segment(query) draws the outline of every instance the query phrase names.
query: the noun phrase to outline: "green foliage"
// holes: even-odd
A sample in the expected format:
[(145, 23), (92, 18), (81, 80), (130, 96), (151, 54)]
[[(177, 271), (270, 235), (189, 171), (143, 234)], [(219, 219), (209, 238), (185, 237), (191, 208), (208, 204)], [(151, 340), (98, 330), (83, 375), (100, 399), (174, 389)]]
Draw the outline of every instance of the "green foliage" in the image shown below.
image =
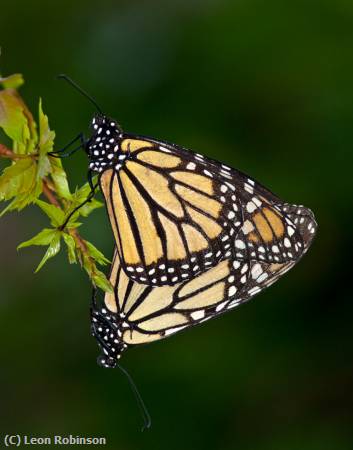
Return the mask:
[[(91, 190), (89, 183), (85, 183), (81, 188), (76, 190), (76, 191), (72, 196), (71, 200), (72, 200), (71, 208), (73, 209), (85, 201)], [(86, 217), (95, 209), (99, 208), (103, 206), (102, 202), (98, 201), (99, 200), (92, 199), (92, 201), (83, 205), (80, 209), (80, 216)], [(92, 182), (95, 183), (95, 177)]]
[(35, 236), (29, 240), (22, 243), (17, 247), (19, 249), (34, 245), (49, 245), (52, 240), (57, 232), (57, 230), (53, 229), (46, 229), (46, 228), (41, 231)]
[(61, 160), (57, 158), (50, 158), (51, 168), (51, 177), (56, 192), (59, 197), (65, 200), (71, 200), (71, 195), (66, 174), (62, 166)]
[(20, 98), (15, 90), (8, 88), (0, 91), (0, 125), (8, 136), (16, 143), (25, 145), (30, 138), (30, 131), (28, 125), (28, 120), (24, 112), (24, 108)]
[(14, 74), (4, 78), (0, 77), (0, 84), (6, 89), (10, 88), (14, 89), (18, 89), (24, 82), (24, 80), (22, 74)]
[(67, 247), (69, 263), (72, 264), (77, 262), (76, 251), (76, 246), (74, 238), (70, 235), (64, 232), (62, 236)]
[[(67, 250), (68, 259), (70, 264), (79, 262), (88, 274), (93, 284), (106, 291), (111, 291), (112, 287), (103, 272), (99, 271), (96, 265), (105, 265), (110, 262), (95, 246), (82, 238), (77, 230), (81, 223), (77, 221), (80, 216), (86, 218), (96, 209), (101, 207), (102, 203), (94, 199), (84, 205), (73, 214), (73, 210), (79, 206), (85, 201), (91, 190), (88, 182), (71, 193), (66, 173), (62, 165), (61, 160), (50, 155), (54, 148), (55, 132), (50, 129), (48, 117), (44, 114), (41, 100), (39, 101), (38, 118), (38, 125), (17, 90), (23, 83), (23, 77), (18, 73), (5, 78), (0, 78), (0, 108), (0, 127), (12, 142), (12, 150), (1, 150), (0, 156), (9, 159), (10, 163), (2, 172), (0, 176), (0, 201), (9, 201), (6, 207), (1, 211), (0, 216), (11, 210), (19, 211), (31, 204), (37, 205), (48, 218), (52, 228), (46, 228), (42, 230), (35, 236), (19, 245), (18, 250), (32, 245), (48, 247), (36, 270), (39, 271), (48, 260), (59, 253), (62, 240)], [(0, 145), (0, 149), (6, 148)]]

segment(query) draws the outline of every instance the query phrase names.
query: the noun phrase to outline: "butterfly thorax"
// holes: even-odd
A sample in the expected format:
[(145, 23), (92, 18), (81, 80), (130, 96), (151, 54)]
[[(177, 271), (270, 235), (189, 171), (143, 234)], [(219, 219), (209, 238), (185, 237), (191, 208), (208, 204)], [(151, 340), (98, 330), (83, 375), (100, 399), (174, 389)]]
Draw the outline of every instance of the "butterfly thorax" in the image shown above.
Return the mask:
[(87, 141), (85, 149), (89, 159), (89, 168), (94, 171), (99, 173), (111, 167), (120, 168), (128, 156), (125, 152), (121, 152), (120, 148), (120, 144), (122, 136), (122, 132), (116, 121), (106, 116), (97, 115), (93, 119), (91, 125), (93, 133), (90, 139)]
[(114, 368), (123, 351), (127, 348), (127, 346), (122, 339), (123, 330), (126, 329), (127, 325), (124, 319), (123, 315), (119, 315), (111, 312), (104, 308), (91, 307), (91, 329), (92, 335), (96, 338), (103, 353), (98, 358), (97, 363), (104, 367)]

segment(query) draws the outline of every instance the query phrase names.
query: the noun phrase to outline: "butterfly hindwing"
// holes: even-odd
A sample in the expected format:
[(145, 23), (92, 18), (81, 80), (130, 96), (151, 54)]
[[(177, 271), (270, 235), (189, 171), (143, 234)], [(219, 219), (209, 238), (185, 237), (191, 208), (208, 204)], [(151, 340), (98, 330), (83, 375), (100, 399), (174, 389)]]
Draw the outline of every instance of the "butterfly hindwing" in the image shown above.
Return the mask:
[(136, 345), (161, 339), (189, 327), (196, 325), (236, 307), (245, 302), (277, 280), (284, 273), (292, 267), (295, 263), (279, 264), (273, 264), (253, 261), (248, 263), (229, 260), (221, 261), (214, 267), (190, 280), (171, 286), (165, 286), (155, 287), (143, 285), (129, 279), (121, 267), (119, 257), (114, 257), (110, 280), (115, 289), (113, 293), (106, 293), (105, 298), (106, 312), (112, 322), (116, 323), (114, 338), (118, 340), (120, 346)]

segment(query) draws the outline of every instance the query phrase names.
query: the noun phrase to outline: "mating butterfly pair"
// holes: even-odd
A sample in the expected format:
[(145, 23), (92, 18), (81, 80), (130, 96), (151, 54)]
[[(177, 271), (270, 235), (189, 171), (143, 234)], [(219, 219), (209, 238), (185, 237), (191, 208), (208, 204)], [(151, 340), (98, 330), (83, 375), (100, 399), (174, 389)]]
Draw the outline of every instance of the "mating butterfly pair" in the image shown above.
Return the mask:
[(116, 122), (100, 114), (92, 120), (93, 135), (85, 145), (91, 172), (98, 172), (100, 186), (105, 198), (108, 213), (116, 244), (116, 248), (110, 276), (115, 293), (105, 295), (104, 306), (100, 307), (94, 302), (91, 312), (92, 332), (103, 351), (98, 363), (106, 367), (114, 367), (122, 351), (128, 347), (160, 339), (221, 314), (248, 300), (275, 281), (297, 263), (310, 246), (317, 227), (313, 214), (305, 207), (286, 204), (268, 190), (241, 172), (178, 146), (150, 138), (123, 133)]

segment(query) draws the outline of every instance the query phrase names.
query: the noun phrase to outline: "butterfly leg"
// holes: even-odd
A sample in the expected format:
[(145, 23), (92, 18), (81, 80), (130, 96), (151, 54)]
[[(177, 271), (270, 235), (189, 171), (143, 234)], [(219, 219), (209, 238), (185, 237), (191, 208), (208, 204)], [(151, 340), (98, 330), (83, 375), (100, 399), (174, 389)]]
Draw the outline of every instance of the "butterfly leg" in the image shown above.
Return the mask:
[[(47, 153), (51, 156), (59, 158), (69, 157), (77, 151), (82, 148), (85, 148), (86, 142), (86, 140), (83, 133), (81, 132), (72, 140), (67, 144), (60, 150)], [(64, 153), (66, 150), (70, 148), (75, 142), (80, 141), (80, 145), (72, 150), (66, 153)]]
[(93, 186), (91, 191), (87, 198), (82, 203), (72, 210), (70, 214), (69, 214), (64, 222), (59, 228), (60, 230), (64, 230), (64, 229), (72, 216), (76, 212), (83, 206), (91, 201), (95, 194), (95, 190), (98, 186), (98, 182), (95, 186)]

